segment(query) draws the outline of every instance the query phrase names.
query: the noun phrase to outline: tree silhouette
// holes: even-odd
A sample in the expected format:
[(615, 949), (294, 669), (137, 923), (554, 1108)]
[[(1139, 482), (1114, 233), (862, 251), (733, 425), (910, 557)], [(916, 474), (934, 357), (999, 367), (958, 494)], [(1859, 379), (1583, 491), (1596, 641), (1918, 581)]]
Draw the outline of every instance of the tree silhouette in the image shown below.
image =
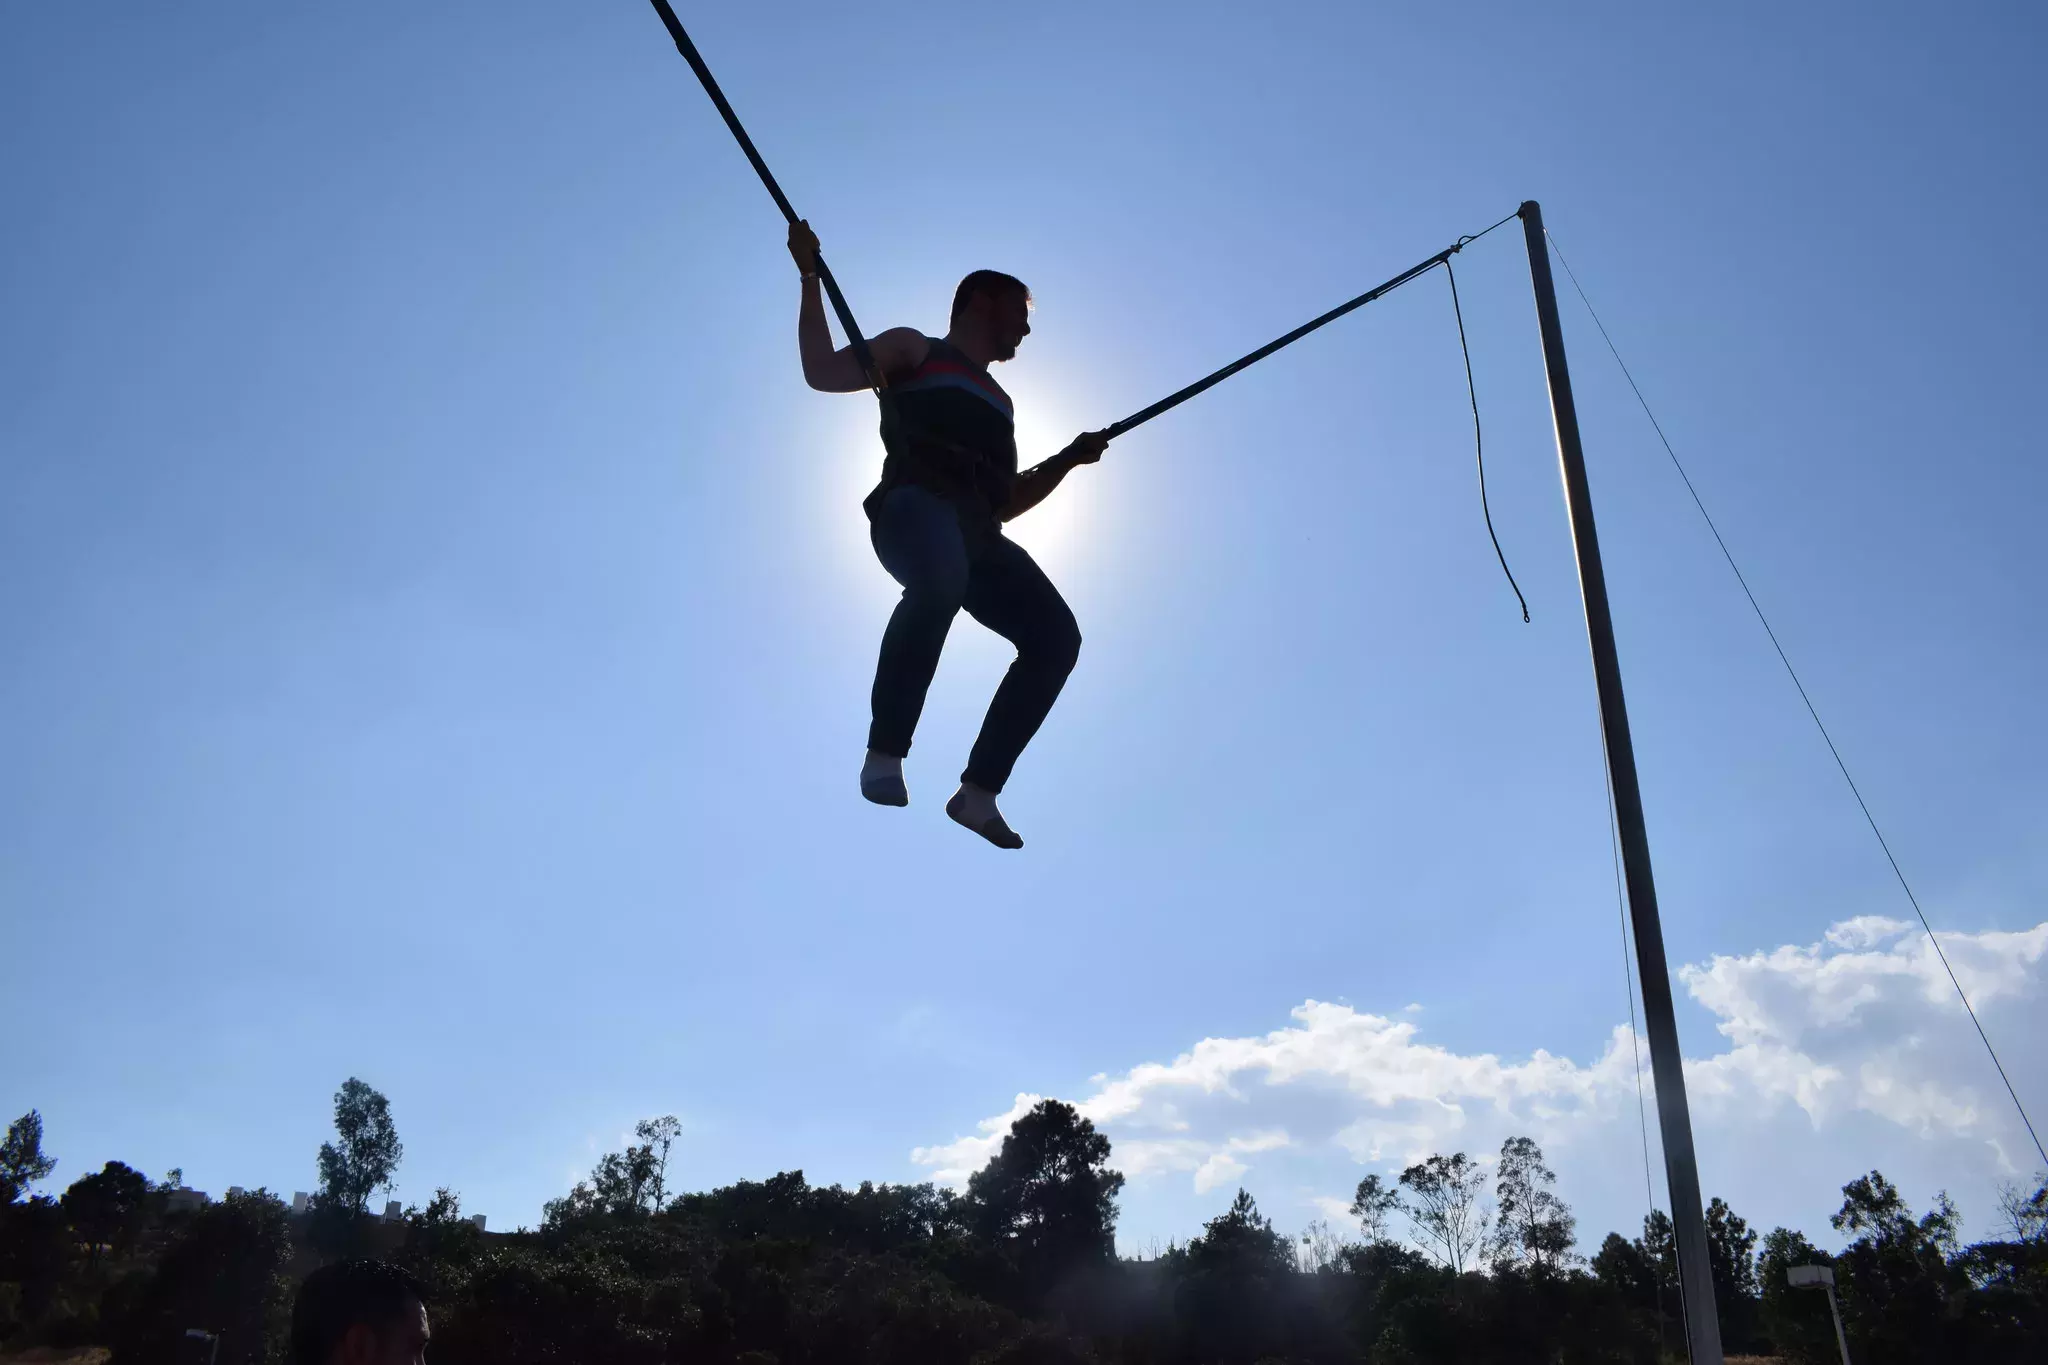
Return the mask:
[(30, 1186), (47, 1177), (55, 1168), (58, 1162), (42, 1152), (43, 1122), (39, 1111), (32, 1109), (8, 1125), (4, 1140), (0, 1140), (0, 1204), (12, 1204), (28, 1192)]
[(1403, 1207), (1414, 1227), (1417, 1243), (1441, 1263), (1461, 1274), (1484, 1239), (1488, 1218), (1477, 1202), (1484, 1188), (1484, 1172), (1464, 1152), (1450, 1156), (1434, 1155), (1403, 1170), (1399, 1184), (1410, 1193), (1410, 1202)]
[(1393, 1214), (1401, 1210), (1401, 1201), (1396, 1189), (1387, 1185), (1378, 1174), (1369, 1174), (1359, 1181), (1350, 1209), (1351, 1214), (1361, 1223), (1366, 1245), (1378, 1245), (1391, 1242), (1390, 1225)]
[(1495, 1196), (1498, 1210), (1496, 1228), (1490, 1247), (1495, 1264), (1555, 1270), (1567, 1262), (1574, 1239), (1575, 1220), (1565, 1202), (1554, 1192), (1555, 1174), (1545, 1165), (1540, 1148), (1528, 1137), (1509, 1137), (1503, 1144), (1495, 1177)]
[(284, 1206), (273, 1195), (261, 1190), (233, 1196), (192, 1213), (147, 1282), (117, 1341), (113, 1365), (149, 1365), (176, 1358), (188, 1328), (218, 1333), (220, 1365), (255, 1365), (282, 1358), (292, 1286), (286, 1272), (292, 1254)]
[(658, 1118), (641, 1120), (636, 1126), (635, 1133), (648, 1149), (652, 1162), (649, 1192), (653, 1208), (657, 1211), (665, 1206), (667, 1195), (666, 1172), (671, 1146), (681, 1132), (681, 1122), (672, 1114)]
[(371, 1193), (378, 1188), (390, 1189), (403, 1152), (386, 1097), (359, 1079), (348, 1078), (334, 1097), (334, 1118), (338, 1142), (322, 1144), (318, 1155), (322, 1195), (338, 1208), (355, 1215), (366, 1214)]
[(994, 1158), (970, 1179), (967, 1197), (975, 1230), (1019, 1268), (1029, 1292), (1044, 1293), (1067, 1271), (1084, 1264), (1105, 1262), (1113, 1257), (1117, 1197), (1125, 1178), (1107, 1166), (1111, 1143), (1072, 1106), (1057, 1100), (1043, 1100), (1015, 1122)]
[(108, 1161), (101, 1171), (80, 1178), (65, 1191), (60, 1203), (71, 1230), (87, 1245), (89, 1265), (96, 1265), (103, 1245), (111, 1248), (117, 1256), (125, 1253), (147, 1217), (150, 1186), (145, 1176), (119, 1161)]

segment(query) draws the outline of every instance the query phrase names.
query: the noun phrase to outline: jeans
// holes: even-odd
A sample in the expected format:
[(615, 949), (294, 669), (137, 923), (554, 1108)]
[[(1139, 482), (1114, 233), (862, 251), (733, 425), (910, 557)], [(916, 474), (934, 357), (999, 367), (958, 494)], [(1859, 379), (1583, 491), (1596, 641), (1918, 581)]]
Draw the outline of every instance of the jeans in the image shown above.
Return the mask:
[(1017, 758), (1043, 722), (1076, 662), (1082, 637), (1069, 607), (1029, 555), (995, 529), (967, 531), (952, 503), (919, 486), (900, 486), (888, 492), (875, 510), (870, 537), (880, 563), (904, 589), (883, 637), (873, 690), (869, 748), (896, 757), (906, 756), (954, 616), (961, 610), (1016, 645), (1017, 655), (993, 698), (961, 780), (1000, 793)]

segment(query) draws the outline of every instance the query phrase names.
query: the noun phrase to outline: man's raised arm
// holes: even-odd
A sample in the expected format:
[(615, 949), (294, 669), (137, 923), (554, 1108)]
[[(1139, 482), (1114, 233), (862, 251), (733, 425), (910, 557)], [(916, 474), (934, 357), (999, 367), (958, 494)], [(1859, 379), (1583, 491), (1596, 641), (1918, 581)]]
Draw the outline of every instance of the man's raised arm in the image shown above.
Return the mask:
[[(804, 379), (811, 389), (827, 392), (856, 392), (872, 387), (851, 347), (834, 350), (823, 301), (817, 262), (819, 243), (806, 222), (800, 220), (789, 227), (789, 248), (802, 276), (798, 337)], [(930, 345), (922, 334), (913, 328), (894, 328), (869, 340), (869, 350), (884, 375), (913, 368), (924, 361)]]

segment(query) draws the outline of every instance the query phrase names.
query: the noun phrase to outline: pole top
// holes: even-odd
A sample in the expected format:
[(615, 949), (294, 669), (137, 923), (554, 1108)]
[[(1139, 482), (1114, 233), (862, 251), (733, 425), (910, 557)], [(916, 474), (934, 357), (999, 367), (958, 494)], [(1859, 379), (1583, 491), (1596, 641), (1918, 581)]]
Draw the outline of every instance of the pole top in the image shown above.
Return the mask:
[(1835, 1280), (1832, 1267), (1821, 1265), (1790, 1266), (1787, 1271), (1788, 1284), (1793, 1287), (1833, 1286)]
[(1540, 205), (1533, 199), (1522, 202), (1517, 211), (1517, 216), (1521, 217), (1526, 220), (1533, 216), (1540, 218)]

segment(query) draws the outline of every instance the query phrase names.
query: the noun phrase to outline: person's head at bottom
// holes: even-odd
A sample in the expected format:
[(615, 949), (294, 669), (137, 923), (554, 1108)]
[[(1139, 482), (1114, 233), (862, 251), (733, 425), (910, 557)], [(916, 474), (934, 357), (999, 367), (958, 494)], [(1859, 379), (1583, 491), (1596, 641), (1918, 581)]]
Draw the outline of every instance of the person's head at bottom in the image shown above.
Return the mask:
[(418, 1281), (396, 1266), (373, 1260), (354, 1260), (327, 1265), (310, 1274), (301, 1286), (294, 1307), (291, 1332), (291, 1365), (421, 1365), (430, 1335), (424, 1292)]

